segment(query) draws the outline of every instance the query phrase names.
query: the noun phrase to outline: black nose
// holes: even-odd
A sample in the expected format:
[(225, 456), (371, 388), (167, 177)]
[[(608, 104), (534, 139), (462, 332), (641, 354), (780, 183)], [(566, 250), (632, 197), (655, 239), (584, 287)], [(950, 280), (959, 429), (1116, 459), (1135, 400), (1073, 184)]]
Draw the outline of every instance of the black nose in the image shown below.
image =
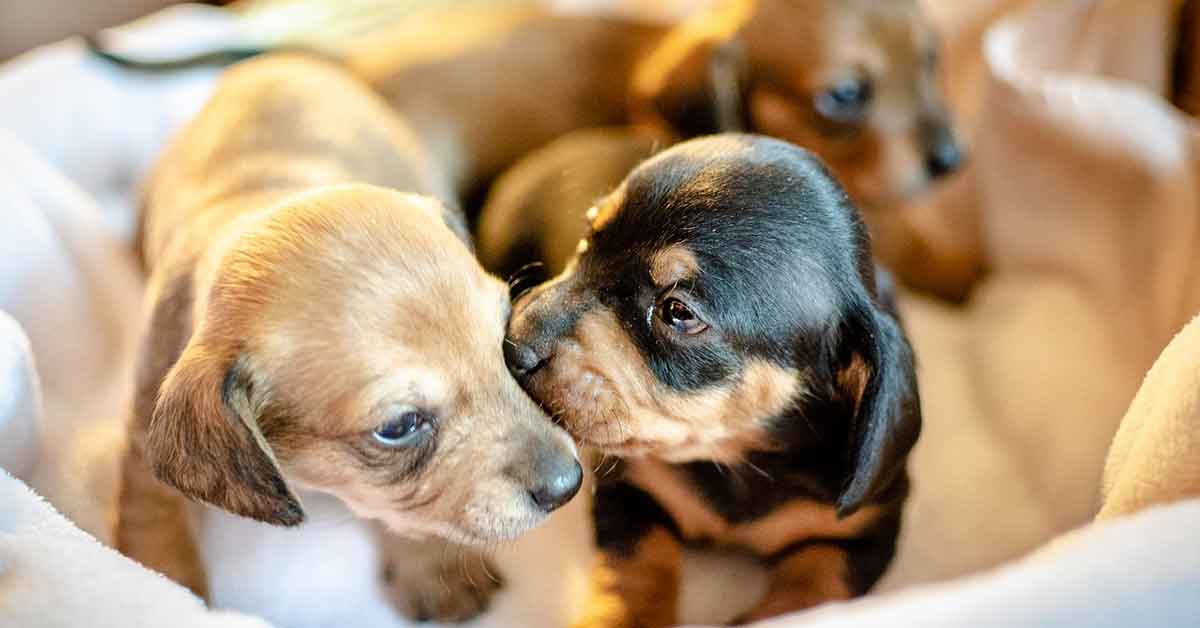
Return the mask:
[(582, 469), (578, 461), (571, 459), (569, 465), (565, 465), (544, 476), (538, 486), (530, 491), (530, 495), (538, 507), (548, 513), (562, 506), (571, 500), (579, 490), (582, 482)]
[(504, 343), (504, 355), (510, 371), (517, 377), (523, 377), (535, 371), (545, 360), (529, 345), (507, 338)]
[(936, 142), (929, 150), (927, 157), (927, 167), (930, 177), (939, 178), (951, 174), (960, 167), (964, 159), (963, 149), (953, 137), (946, 137)]

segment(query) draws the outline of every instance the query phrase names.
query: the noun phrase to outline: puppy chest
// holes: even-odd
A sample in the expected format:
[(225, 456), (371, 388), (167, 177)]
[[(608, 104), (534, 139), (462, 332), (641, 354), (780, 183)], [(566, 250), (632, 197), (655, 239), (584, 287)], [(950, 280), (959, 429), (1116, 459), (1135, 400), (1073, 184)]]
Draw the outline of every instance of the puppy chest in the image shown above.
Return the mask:
[[(683, 539), (689, 542), (735, 547), (760, 556), (772, 556), (801, 541), (849, 539), (860, 536), (880, 515), (879, 508), (869, 507), (839, 520), (832, 505), (803, 495), (787, 496), (787, 492), (771, 486), (768, 479), (727, 476), (726, 481), (738, 484), (736, 493), (741, 504), (718, 504), (705, 495), (703, 487), (697, 486), (692, 477), (669, 464), (651, 459), (639, 459), (626, 462), (624, 480), (652, 497), (671, 519)], [(747, 511), (755, 514), (746, 517)]]

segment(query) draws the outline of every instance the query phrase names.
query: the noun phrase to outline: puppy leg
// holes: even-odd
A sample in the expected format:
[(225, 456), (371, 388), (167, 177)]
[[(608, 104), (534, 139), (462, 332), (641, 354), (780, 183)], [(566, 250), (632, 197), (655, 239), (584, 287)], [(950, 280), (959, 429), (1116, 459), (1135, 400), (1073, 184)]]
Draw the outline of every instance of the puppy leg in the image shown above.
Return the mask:
[(207, 578), (187, 520), (186, 502), (182, 496), (156, 479), (142, 456), (140, 444), (132, 444), (123, 459), (116, 539), (117, 549), (125, 555), (181, 584), (203, 599), (207, 598)]
[(621, 607), (620, 617), (615, 619), (608, 628), (666, 628), (676, 625), (676, 619), (680, 584), (681, 546), (677, 539), (664, 528), (658, 527), (647, 534), (639, 541), (631, 554), (604, 552), (603, 565), (615, 575), (612, 585), (613, 591), (619, 599)]
[(415, 541), (397, 538), (384, 532), (381, 536), (384, 584), (394, 608), (411, 619), (444, 623), (467, 621), (486, 611), (492, 598), (504, 585), (499, 572), (486, 556), (477, 550), (438, 539)]
[(771, 572), (767, 592), (755, 607), (734, 622), (739, 625), (751, 623), (791, 612), (810, 608), (829, 601), (850, 599), (854, 594), (849, 575), (846, 550), (835, 545), (810, 545), (797, 550), (776, 563)]
[(632, 485), (617, 481), (601, 484), (595, 496), (595, 514), (597, 541), (602, 559), (598, 580), (607, 586), (600, 594), (616, 598), (611, 602), (602, 605), (611, 609), (604, 617), (589, 617), (585, 628), (663, 628), (676, 625), (681, 572), (682, 546), (675, 534), (669, 516), (652, 497)]

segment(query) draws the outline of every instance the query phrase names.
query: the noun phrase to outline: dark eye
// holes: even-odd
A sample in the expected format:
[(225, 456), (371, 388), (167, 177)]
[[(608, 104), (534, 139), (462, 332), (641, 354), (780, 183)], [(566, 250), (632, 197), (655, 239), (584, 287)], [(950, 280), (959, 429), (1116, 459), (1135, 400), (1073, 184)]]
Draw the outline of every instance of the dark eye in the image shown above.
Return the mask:
[(816, 95), (815, 102), (815, 108), (823, 116), (835, 121), (849, 123), (861, 121), (871, 100), (872, 94), (871, 84), (864, 80), (855, 78), (841, 81), (823, 90)]
[(708, 325), (701, 320), (687, 305), (677, 298), (666, 298), (657, 307), (657, 315), (662, 322), (675, 332), (684, 335), (696, 335), (708, 329)]
[(925, 51), (925, 62), (926, 68), (932, 71), (936, 69), (939, 63), (939, 51), (935, 48), (931, 48)]
[(408, 410), (375, 428), (373, 434), (376, 441), (381, 444), (388, 447), (405, 447), (413, 445), (420, 440), (420, 436), (427, 432), (431, 427), (431, 422), (428, 416), (418, 410)]

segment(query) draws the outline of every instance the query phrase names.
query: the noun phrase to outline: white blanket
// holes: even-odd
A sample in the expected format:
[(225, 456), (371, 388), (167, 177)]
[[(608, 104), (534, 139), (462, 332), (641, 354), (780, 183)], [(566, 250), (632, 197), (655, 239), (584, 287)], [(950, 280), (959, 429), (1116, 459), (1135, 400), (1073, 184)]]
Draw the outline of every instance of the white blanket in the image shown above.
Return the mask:
[(0, 468), (0, 555), (0, 625), (9, 628), (148, 628), (168, 625), (179, 628), (269, 628), (262, 620), (232, 613), (206, 611), (202, 601), (162, 576), (149, 571), (79, 530), (21, 482)]
[(1200, 521), (1200, 500), (1191, 500), (1174, 505), (1155, 508), (1124, 519), (1091, 526), (1057, 540), (1027, 558), (994, 571), (941, 584), (863, 599), (852, 603), (827, 606), (812, 612), (756, 624), (754, 628), (890, 628), (911, 626), (925, 628), (1166, 628), (1185, 628), (1200, 625), (1200, 535), (1195, 534)]

